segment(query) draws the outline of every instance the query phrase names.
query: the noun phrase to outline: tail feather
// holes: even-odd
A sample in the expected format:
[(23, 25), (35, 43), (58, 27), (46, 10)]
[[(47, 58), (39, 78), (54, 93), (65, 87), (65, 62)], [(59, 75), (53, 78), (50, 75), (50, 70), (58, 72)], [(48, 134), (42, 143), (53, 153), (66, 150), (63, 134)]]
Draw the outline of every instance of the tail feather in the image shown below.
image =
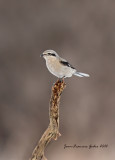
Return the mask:
[(74, 75), (80, 77), (90, 77), (90, 75), (85, 73), (79, 72), (75, 72)]

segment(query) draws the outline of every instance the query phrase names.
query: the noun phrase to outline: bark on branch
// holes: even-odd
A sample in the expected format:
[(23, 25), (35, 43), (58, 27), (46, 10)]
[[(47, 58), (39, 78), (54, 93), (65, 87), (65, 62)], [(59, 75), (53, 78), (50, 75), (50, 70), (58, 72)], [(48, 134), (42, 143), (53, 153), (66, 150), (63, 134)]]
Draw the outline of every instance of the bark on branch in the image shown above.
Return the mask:
[(46, 147), (48, 144), (52, 139), (57, 140), (58, 137), (62, 135), (59, 132), (59, 109), (60, 97), (63, 91), (66, 86), (65, 82), (64, 81), (60, 81), (58, 80), (54, 85), (52, 88), (51, 99), (50, 98), (49, 113), (49, 118), (50, 122), (48, 127), (44, 133), (43, 134), (37, 145), (34, 150), (32, 154), (32, 158), (31, 156), (30, 160), (42, 160), (43, 157), (44, 159), (45, 160), (46, 160), (46, 156), (45, 158), (44, 153)]

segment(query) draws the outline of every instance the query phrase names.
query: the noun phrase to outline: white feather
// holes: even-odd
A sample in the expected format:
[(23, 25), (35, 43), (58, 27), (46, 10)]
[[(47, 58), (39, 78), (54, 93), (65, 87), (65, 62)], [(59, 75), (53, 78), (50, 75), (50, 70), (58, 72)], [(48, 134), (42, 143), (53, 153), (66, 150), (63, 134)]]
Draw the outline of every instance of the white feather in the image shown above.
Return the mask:
[(75, 76), (82, 77), (90, 77), (90, 75), (85, 73), (79, 72), (74, 73)]

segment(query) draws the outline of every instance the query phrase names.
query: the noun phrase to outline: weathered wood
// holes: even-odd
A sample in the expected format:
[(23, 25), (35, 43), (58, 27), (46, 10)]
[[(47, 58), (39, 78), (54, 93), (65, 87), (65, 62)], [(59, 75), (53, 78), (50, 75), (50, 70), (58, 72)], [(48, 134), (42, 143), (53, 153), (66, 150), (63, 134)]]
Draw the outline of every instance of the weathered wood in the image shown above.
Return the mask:
[(59, 109), (60, 97), (63, 91), (66, 86), (65, 82), (63, 81), (58, 80), (54, 85), (52, 88), (51, 99), (50, 98), (49, 113), (49, 118), (50, 122), (48, 127), (44, 133), (43, 134), (37, 145), (34, 150), (32, 154), (32, 158), (31, 156), (30, 160), (41, 160), (43, 158), (45, 160), (47, 160), (45, 156), (44, 157), (44, 152), (46, 147), (48, 144), (52, 139), (57, 140), (57, 139), (61, 134), (59, 132)]

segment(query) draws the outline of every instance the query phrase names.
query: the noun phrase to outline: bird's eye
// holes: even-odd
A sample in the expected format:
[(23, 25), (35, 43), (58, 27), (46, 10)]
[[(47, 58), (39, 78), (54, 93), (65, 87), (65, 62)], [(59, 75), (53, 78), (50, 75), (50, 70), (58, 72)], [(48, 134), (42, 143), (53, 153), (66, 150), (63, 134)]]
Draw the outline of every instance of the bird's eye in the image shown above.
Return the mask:
[(53, 53), (48, 53), (48, 55), (53, 56), (57, 56)]
[(48, 53), (48, 55), (51, 55), (51, 53)]

